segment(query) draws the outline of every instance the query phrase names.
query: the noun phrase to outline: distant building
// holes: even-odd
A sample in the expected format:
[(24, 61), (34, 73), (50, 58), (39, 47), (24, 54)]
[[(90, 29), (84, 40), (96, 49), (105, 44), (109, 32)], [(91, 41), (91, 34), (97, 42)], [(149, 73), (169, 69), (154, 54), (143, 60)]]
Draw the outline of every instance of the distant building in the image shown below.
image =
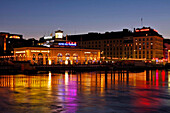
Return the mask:
[(159, 58), (159, 59), (163, 58), (163, 37), (160, 35), (159, 35), (157, 31), (149, 27), (142, 27), (144, 28), (140, 28), (134, 29), (134, 32), (132, 32), (127, 29), (123, 29), (123, 31), (113, 32), (107, 32), (102, 34), (100, 33), (92, 33), (76, 35), (69, 35), (68, 34), (67, 39), (72, 41), (76, 41), (79, 47), (84, 48), (91, 48), (100, 49), (101, 51), (101, 58), (106, 59), (123, 59), (142, 60), (151, 60), (154, 58)]
[[(140, 28), (134, 29), (134, 32), (131, 31), (127, 29), (123, 29), (123, 31), (112, 32), (98, 33), (92, 33), (76, 35), (67, 35), (65, 38), (62, 30), (55, 31), (55, 35), (45, 36), (41, 37), (39, 41), (38, 41), (34, 39), (24, 40), (21, 35), (12, 34), (6, 33), (0, 33), (0, 50), (2, 55), (14, 55), (13, 48), (26, 47), (40, 47), (57, 48), (61, 48), (65, 51), (67, 50), (65, 49), (72, 50), (69, 48), (76, 48), (80, 50), (87, 49), (100, 50), (100, 56), (101, 60), (112, 60), (116, 59), (141, 60), (154, 60), (166, 58), (168, 57), (168, 50), (164, 52), (163, 43), (163, 37), (156, 30), (149, 27), (142, 27), (144, 28)], [(90, 57), (87, 58), (90, 59)]]
[(0, 32), (0, 55), (12, 55), (13, 53), (13, 48), (16, 47), (21, 47), (23, 44), (23, 36), (18, 34), (12, 34), (4, 32)]
[(170, 64), (170, 39), (164, 39), (164, 58), (167, 59), (167, 60)]
[(156, 32), (156, 30), (149, 27), (145, 27), (136, 29), (135, 28), (133, 40), (134, 44), (134, 55), (133, 57), (137, 59), (156, 59), (154, 58), (162, 59), (164, 57), (163, 54), (163, 38), (160, 34), (159, 35), (157, 30)]
[(38, 43), (37, 42), (37, 46), (53, 47), (77, 47), (77, 46), (76, 42), (69, 41), (65, 39), (63, 39), (63, 31), (59, 30), (55, 31), (55, 36), (50, 35), (52, 36), (45, 36), (41, 37)]
[(10, 56), (14, 55), (14, 48), (22, 47), (26, 46), (27, 47), (36, 46), (38, 42), (39, 41), (34, 39), (34, 38), (26, 40), (27, 39), (23, 39), (23, 36), (19, 34), (12, 34), (4, 32), (0, 32), (0, 56)]
[[(122, 30), (124, 31), (114, 32), (107, 32), (102, 34), (98, 33), (92, 33), (76, 35), (69, 35), (68, 34), (67, 39), (72, 41), (76, 41), (79, 47), (84, 48), (91, 48), (100, 49), (101, 51), (101, 59), (119, 59), (124, 58), (126, 57), (124, 53), (126, 50), (125, 51), (124, 41), (130, 40), (133, 41), (132, 38), (133, 35), (132, 32), (127, 29)], [(132, 49), (129, 49), (130, 53), (132, 52)], [(128, 45), (132, 48), (133, 45)], [(129, 54), (131, 58), (133, 56)]]
[(76, 42), (65, 40), (63, 38), (63, 31), (59, 30), (55, 32), (55, 36), (45, 36), (41, 38), (40, 39), (36, 46), (32, 47), (26, 47), (14, 48), (14, 59), (18, 61), (29, 61), (34, 64), (34, 63), (42, 65), (43, 64), (66, 64), (81, 64), (96, 63), (100, 61), (100, 50), (96, 49), (86, 49), (78, 48)]

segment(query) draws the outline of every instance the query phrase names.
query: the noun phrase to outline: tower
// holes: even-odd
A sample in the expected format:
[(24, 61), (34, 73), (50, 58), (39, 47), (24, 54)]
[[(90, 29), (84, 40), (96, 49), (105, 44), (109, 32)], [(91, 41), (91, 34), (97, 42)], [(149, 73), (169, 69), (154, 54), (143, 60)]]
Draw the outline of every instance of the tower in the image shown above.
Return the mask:
[(56, 31), (55, 32), (55, 39), (62, 39), (63, 37), (63, 32), (64, 31), (58, 30)]

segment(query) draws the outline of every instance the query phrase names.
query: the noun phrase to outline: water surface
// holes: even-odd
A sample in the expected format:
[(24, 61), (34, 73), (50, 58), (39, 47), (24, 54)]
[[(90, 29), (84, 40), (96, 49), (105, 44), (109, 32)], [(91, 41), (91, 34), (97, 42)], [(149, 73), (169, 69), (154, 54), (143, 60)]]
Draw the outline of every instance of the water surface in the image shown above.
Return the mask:
[(0, 75), (0, 112), (5, 113), (63, 113), (121, 113), (159, 113), (170, 112), (170, 71), (162, 70), (151, 70), (143, 72), (134, 73), (122, 72), (108, 72), (106, 77), (106, 72), (91, 72), (75, 73), (73, 74), (66, 71), (65, 73), (54, 73), (30, 75)]

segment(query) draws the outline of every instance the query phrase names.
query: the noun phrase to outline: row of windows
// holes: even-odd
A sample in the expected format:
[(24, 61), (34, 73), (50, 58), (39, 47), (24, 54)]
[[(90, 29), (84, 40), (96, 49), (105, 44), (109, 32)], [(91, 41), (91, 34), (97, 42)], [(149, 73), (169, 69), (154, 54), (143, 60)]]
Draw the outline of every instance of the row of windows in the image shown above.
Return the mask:
[(153, 38), (135, 38), (135, 41), (146, 41), (153, 40)]
[[(103, 41), (88, 41), (86, 42), (82, 42), (82, 44), (101, 44)], [(120, 43), (124, 41), (122, 40), (112, 40), (108, 41), (105, 41), (104, 40), (105, 45), (107, 42), (108, 44), (111, 43), (119, 43), (120, 41)]]
[[(140, 43), (136, 43), (136, 47), (138, 45), (146, 45), (144, 44), (149, 45), (149, 42), (145, 42), (147, 43), (143, 42), (144, 43), (139, 42)], [(153, 45), (153, 42), (150, 42), (150, 45)]]
[[(141, 54), (141, 53), (145, 54), (149, 54), (149, 51), (144, 52), (146, 51), (141, 52), (143, 51), (135, 51), (135, 54)], [(150, 51), (150, 54), (153, 54), (153, 51)]]
[(136, 54), (135, 58), (143, 58), (152, 59), (153, 58), (152, 54), (151, 56), (147, 55), (148, 56), (142, 55), (137, 56)]
[(139, 50), (144, 49), (153, 49), (153, 48), (152, 44), (150, 47), (149, 45), (147, 46), (143, 45), (145, 46), (135, 46), (135, 50), (138, 50), (139, 47)]

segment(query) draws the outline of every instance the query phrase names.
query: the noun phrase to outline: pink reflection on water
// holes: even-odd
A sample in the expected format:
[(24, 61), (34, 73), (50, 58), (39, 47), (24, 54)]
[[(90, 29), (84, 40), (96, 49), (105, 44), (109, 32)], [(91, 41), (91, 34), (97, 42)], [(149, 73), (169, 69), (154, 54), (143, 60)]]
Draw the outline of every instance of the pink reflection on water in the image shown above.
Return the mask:
[(157, 68), (156, 73), (156, 86), (160, 85), (157, 83), (159, 83), (158, 78), (159, 80), (159, 72)]
[(77, 109), (77, 105), (78, 107), (76, 99), (77, 97), (77, 86), (78, 88), (76, 81), (75, 83), (74, 79), (76, 76), (69, 74), (67, 73), (69, 72), (65, 72), (65, 76), (64, 74), (65, 78), (65, 85), (64, 89), (65, 87), (64, 91), (65, 89), (65, 94), (63, 96), (65, 102), (67, 103), (65, 107), (66, 107), (67, 111), (69, 111), (71, 113), (75, 113)]

